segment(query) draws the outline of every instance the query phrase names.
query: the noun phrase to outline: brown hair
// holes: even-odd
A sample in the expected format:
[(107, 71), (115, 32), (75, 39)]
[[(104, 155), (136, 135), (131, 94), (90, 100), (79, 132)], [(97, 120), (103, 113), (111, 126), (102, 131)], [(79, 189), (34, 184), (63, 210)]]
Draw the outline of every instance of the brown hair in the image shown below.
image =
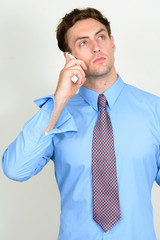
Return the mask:
[(93, 8), (79, 9), (76, 8), (69, 13), (64, 16), (57, 27), (57, 31), (56, 38), (57, 36), (58, 45), (59, 49), (63, 51), (64, 52), (69, 51), (69, 52), (71, 51), (69, 47), (67, 42), (66, 35), (67, 32), (77, 21), (86, 19), (91, 18), (92, 18), (102, 23), (106, 28), (108, 32), (109, 37), (111, 36), (111, 32), (110, 23), (105, 16), (103, 16), (101, 12), (100, 12), (96, 9)]

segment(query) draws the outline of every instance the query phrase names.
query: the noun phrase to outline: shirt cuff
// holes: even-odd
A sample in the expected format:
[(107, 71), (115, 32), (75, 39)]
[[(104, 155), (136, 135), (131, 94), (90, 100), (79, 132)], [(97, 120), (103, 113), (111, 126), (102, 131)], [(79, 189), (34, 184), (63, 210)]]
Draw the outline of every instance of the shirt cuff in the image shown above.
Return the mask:
[(54, 108), (54, 95), (51, 95), (46, 97), (38, 99), (34, 101), (40, 108), (40, 109), (37, 114), (36, 114), (23, 126), (22, 137), (24, 144), (24, 151), (26, 152), (30, 151), (36, 147), (42, 140), (43, 142), (43, 138), (49, 137), (53, 137), (53, 135), (66, 132), (76, 132), (77, 128), (74, 120), (72, 116), (66, 108), (64, 109), (59, 118), (54, 128), (46, 134), (42, 134), (44, 130), (47, 126), (49, 122), (53, 112)]
[[(67, 109), (67, 107), (65, 107), (60, 116), (55, 126), (48, 134), (53, 134), (65, 132), (72, 131), (78, 131), (74, 120), (72, 116)], [(55, 101), (54, 99), (54, 95), (50, 95), (42, 98), (40, 98), (35, 100), (34, 103), (44, 111), (47, 113), (47, 116), (50, 121), (54, 108)]]

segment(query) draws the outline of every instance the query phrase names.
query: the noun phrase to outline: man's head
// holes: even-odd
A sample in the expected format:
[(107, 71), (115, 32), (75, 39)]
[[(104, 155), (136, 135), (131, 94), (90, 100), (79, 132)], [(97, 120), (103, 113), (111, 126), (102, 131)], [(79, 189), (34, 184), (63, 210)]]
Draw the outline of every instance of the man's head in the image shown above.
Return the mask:
[(59, 48), (64, 52), (71, 52), (75, 58), (83, 61), (87, 67), (87, 69), (85, 72), (87, 79), (100, 78), (111, 75), (115, 74), (114, 62), (114, 58), (115, 46), (113, 38), (111, 35), (110, 23), (108, 21), (98, 10), (92, 8), (88, 8), (83, 10), (74, 9), (71, 13), (65, 15), (65, 16), (59, 25), (57, 29), (57, 36)]
[(92, 18), (98, 21), (104, 25), (106, 27), (109, 37), (111, 36), (110, 22), (107, 20), (108, 19), (101, 14), (97, 9), (91, 8), (86, 8), (86, 9), (79, 10), (81, 9), (75, 9), (69, 13), (64, 16), (59, 24), (57, 28), (57, 38), (59, 49), (63, 51), (64, 52), (71, 52), (70, 46), (68, 44), (67, 33), (70, 28), (78, 21), (87, 19)]

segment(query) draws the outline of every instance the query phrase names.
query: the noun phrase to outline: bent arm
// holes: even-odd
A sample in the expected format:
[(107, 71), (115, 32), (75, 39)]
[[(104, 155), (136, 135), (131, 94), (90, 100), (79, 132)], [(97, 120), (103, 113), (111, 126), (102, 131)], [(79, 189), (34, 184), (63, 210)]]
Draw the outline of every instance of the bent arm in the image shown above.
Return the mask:
[[(69, 56), (66, 59), (66, 64), (60, 74), (58, 83), (55, 94), (55, 99), (51, 97), (46, 100), (42, 99), (42, 103), (38, 104), (41, 108), (39, 112), (30, 120), (25, 124), (22, 131), (14, 142), (10, 144), (4, 153), (2, 157), (2, 165), (5, 175), (14, 180), (19, 181), (26, 181), (34, 175), (38, 173), (47, 163), (53, 157), (54, 147), (53, 139), (54, 133), (63, 132), (71, 130), (73, 131), (77, 131), (76, 127), (72, 118), (68, 112), (64, 109), (69, 99), (73, 97), (86, 80), (84, 70), (86, 70), (86, 67), (83, 61), (77, 60), (71, 60)], [(71, 82), (71, 78), (75, 74), (79, 77), (76, 83)], [(55, 129), (55, 131), (53, 131), (58, 121), (59, 129)], [(64, 111), (64, 114), (60, 114)]]
[(6, 176), (13, 180), (20, 181), (25, 181), (29, 179), (34, 175), (41, 171), (43, 167), (47, 164), (50, 159), (53, 159), (54, 149), (54, 138), (55, 134), (63, 133), (70, 131), (77, 131), (77, 129), (73, 118), (69, 112), (66, 108), (59, 110), (59, 117), (55, 125), (54, 129), (52, 129), (46, 134), (42, 134), (43, 131), (49, 123), (54, 111), (55, 114), (55, 100), (53, 95), (50, 96), (36, 100), (35, 103), (41, 108), (38, 113), (31, 118), (24, 126), (23, 129), (19, 135), (9, 146), (5, 151), (2, 157), (2, 164), (3, 170)]

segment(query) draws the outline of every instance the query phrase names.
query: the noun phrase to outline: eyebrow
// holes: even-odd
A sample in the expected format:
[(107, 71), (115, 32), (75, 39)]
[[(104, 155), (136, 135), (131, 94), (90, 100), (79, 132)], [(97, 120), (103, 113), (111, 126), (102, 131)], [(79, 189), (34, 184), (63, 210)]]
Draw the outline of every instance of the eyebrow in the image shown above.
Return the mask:
[[(88, 36), (80, 36), (82, 37), (77, 37), (74, 42), (75, 43), (79, 40), (85, 39), (90, 37)], [(104, 28), (102, 28), (96, 32), (95, 35), (96, 35), (104, 31), (106, 32), (108, 31)]]

